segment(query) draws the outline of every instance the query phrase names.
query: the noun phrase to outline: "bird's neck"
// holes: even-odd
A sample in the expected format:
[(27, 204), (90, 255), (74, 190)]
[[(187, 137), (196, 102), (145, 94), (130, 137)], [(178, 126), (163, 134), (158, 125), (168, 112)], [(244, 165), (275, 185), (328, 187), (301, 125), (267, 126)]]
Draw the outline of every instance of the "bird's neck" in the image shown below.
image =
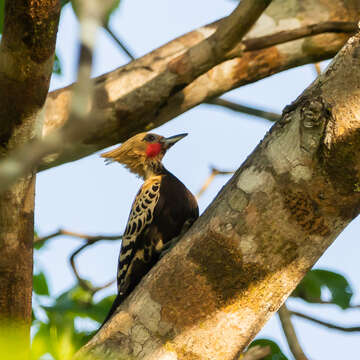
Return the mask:
[(144, 171), (145, 169), (145, 173), (144, 180), (146, 180), (152, 177), (161, 175), (166, 173), (167, 171), (161, 162), (156, 161), (149, 161), (146, 165)]

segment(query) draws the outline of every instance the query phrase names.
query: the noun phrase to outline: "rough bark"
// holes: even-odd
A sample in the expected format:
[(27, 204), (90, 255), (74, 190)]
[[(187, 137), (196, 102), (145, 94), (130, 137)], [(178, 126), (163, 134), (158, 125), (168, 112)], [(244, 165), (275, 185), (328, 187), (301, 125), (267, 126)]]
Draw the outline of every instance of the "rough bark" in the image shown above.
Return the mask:
[[(96, 127), (83, 133), (79, 141), (67, 145), (60, 153), (46, 158), (40, 169), (44, 169), (81, 158), (107, 146), (123, 141), (134, 133), (149, 130), (166, 122), (178, 115), (201, 103), (232, 89), (258, 80), (289, 68), (325, 59), (334, 56), (348, 38), (349, 34), (331, 34), (319, 35), (260, 50), (246, 52), (240, 57), (226, 61), (214, 67), (208, 72), (189, 83), (188, 78), (192, 76), (193, 67), (189, 66), (181, 68), (183, 81), (168, 87), (166, 74), (176, 58), (206, 39), (212, 36), (224, 19), (215, 23), (205, 26), (176, 39), (139, 59), (110, 73), (95, 79), (95, 96), (89, 116), (98, 121)], [(267, 35), (324, 21), (358, 21), (360, 6), (356, 0), (335, 1), (331, 0), (298, 2), (294, 1), (275, 0), (249, 34), (248, 38)], [(46, 102), (46, 117), (43, 132), (45, 136), (54, 129), (62, 126), (68, 119), (68, 111), (73, 85), (51, 93)]]
[[(6, 2), (4, 28), (0, 48), (0, 158), (4, 157), (13, 149), (36, 137), (36, 118), (46, 99), (52, 67), (60, 8), (58, 0), (30, 1), (11, 0)], [(0, 352), (3, 358), (26, 359), (29, 343), (31, 315), (32, 269), (32, 257), (34, 226), (33, 222), (35, 170), (27, 176), (22, 178), (13, 186), (0, 195)], [(16, 343), (9, 354), (3, 354)]]
[(360, 139), (360, 34), (351, 38), (329, 67), (295, 102), (285, 109), (282, 118), (273, 127), (204, 213), (174, 249), (158, 263), (124, 303), (113, 317), (81, 351), (78, 356), (86, 355), (91, 358), (124, 359), (199, 359), (224, 360), (231, 359), (248, 344), (271, 315), (276, 311), (306, 273), (345, 227), (360, 212)]

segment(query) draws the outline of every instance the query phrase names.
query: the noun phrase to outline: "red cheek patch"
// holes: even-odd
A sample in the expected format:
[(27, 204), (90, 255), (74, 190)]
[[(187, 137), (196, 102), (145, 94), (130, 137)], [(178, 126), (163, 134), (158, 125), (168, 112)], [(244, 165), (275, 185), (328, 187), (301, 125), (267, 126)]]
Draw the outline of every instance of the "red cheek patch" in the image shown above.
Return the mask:
[(159, 143), (152, 143), (147, 145), (146, 153), (147, 157), (153, 157), (157, 156), (160, 152), (162, 148), (161, 144)]

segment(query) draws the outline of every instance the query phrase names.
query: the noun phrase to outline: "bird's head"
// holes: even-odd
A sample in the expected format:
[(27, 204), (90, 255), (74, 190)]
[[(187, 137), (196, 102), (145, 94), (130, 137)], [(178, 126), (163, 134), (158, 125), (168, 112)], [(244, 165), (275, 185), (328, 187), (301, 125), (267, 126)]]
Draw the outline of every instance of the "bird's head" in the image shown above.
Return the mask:
[(132, 172), (144, 178), (151, 176), (154, 171), (161, 165), (161, 161), (167, 150), (188, 134), (181, 134), (165, 138), (165, 137), (152, 133), (140, 133), (126, 140), (121, 146), (100, 155), (104, 157), (106, 162), (110, 163), (115, 161), (125, 165)]

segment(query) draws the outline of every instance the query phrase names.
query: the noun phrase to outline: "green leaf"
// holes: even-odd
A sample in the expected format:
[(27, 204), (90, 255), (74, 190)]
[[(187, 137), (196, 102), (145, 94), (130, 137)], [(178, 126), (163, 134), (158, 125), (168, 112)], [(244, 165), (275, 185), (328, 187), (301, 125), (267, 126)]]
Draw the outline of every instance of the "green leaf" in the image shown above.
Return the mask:
[(50, 306), (42, 306), (46, 312), (49, 319), (57, 326), (63, 326), (69, 322), (73, 322), (74, 318), (78, 316), (83, 317), (89, 317), (88, 313), (90, 312), (93, 305), (92, 300), (92, 295), (77, 285), (69, 290), (60, 295), (55, 301), (54, 305)]
[(34, 249), (38, 250), (42, 248), (45, 244), (47, 242), (43, 241), (38, 241), (34, 243)]
[(288, 360), (288, 359), (283, 353), (278, 345), (274, 342), (268, 339), (257, 339), (251, 343), (249, 347), (252, 347), (258, 345), (263, 347), (268, 346), (271, 348), (271, 354), (262, 359), (265, 360)]
[(320, 280), (312, 270), (308, 272), (297, 287), (290, 296), (301, 298), (308, 302), (317, 303), (321, 301), (321, 286), (322, 284)]
[(70, 2), (72, 1), (70, 0), (60, 0), (61, 8)]
[(115, 299), (115, 295), (111, 295), (111, 296), (106, 297), (101, 300), (97, 303), (93, 304), (88, 310), (87, 312), (87, 316), (96, 321), (100, 323), (102, 323), (104, 320), (110, 309), (112, 304)]
[(43, 295), (50, 296), (46, 278), (43, 272), (38, 273), (40, 274), (35, 274), (33, 277), (33, 290), (36, 294), (41, 295)]
[(53, 66), (53, 73), (57, 74), (58, 75), (62, 75), (62, 71), (61, 64), (60, 60), (56, 52), (55, 55)]
[(35, 314), (33, 310), (32, 311), (32, 321), (31, 319), (32, 323), (37, 320)]
[(4, 19), (5, 2), (5, 1), (6, 0), (0, 0), (0, 33), (1, 35), (3, 31)]
[(91, 294), (80, 287), (77, 286), (59, 296), (53, 306), (43, 306), (49, 317), (59, 325), (65, 320), (65, 316), (68, 319), (73, 319), (76, 317), (89, 318), (100, 323), (104, 320), (115, 298), (114, 295), (106, 297), (95, 304), (92, 300)]
[(321, 297), (322, 291), (327, 288), (331, 295), (329, 302), (337, 305), (343, 309), (349, 308), (351, 298), (353, 294), (353, 292), (348, 282), (345, 277), (337, 273), (330, 271), (319, 269), (309, 271), (308, 273), (294, 291), (291, 296), (301, 298), (306, 301), (312, 303), (321, 303), (322, 299)]

